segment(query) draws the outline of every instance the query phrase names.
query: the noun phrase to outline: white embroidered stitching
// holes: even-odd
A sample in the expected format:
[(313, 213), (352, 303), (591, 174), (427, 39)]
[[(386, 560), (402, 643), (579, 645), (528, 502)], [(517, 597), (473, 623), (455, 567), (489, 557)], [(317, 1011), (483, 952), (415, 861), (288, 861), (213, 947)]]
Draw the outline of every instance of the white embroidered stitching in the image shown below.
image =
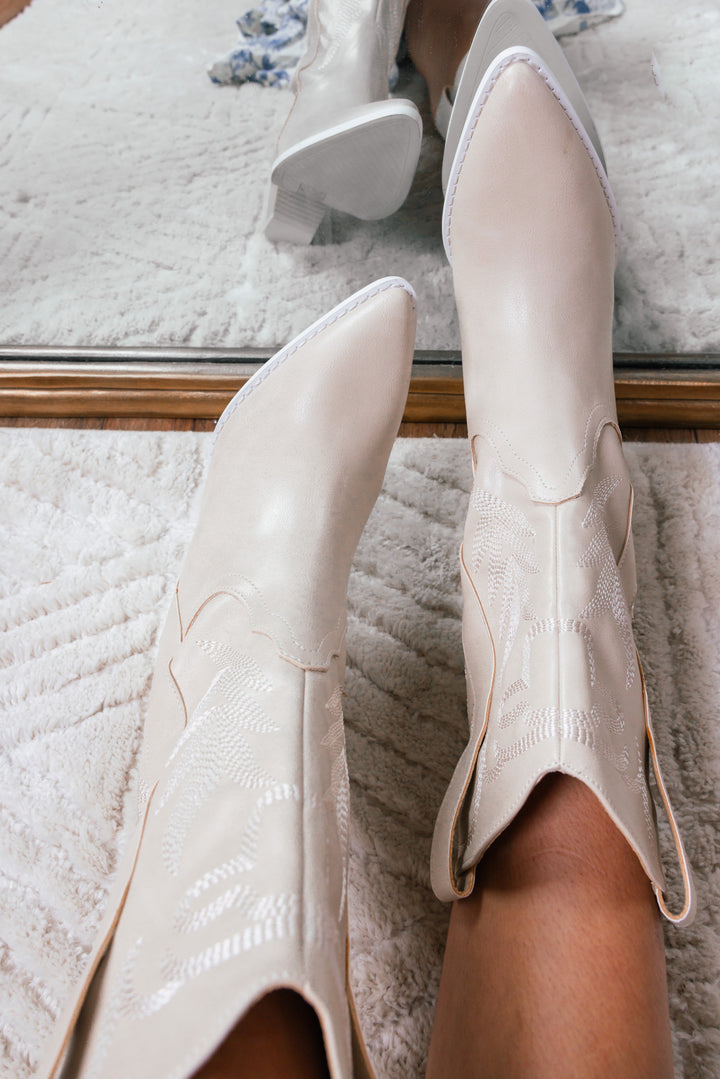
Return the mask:
[(342, 704), (342, 687), (338, 686), (331, 695), (326, 706), (334, 720), (320, 744), (329, 751), (331, 759), (331, 782), (323, 797), (323, 801), (332, 807), (336, 819), (342, 862), (342, 889), (338, 915), (339, 919), (343, 919), (346, 900), (349, 842), (350, 790), (345, 745), (345, 739)]
[[(475, 513), (472, 554), (473, 573), (482, 572), (503, 655), (496, 677), (488, 732), (478, 757), (473, 790), (471, 815), (475, 817), (483, 789), (501, 776), (505, 765), (539, 743), (553, 738), (585, 745), (611, 762), (628, 787), (641, 793), (646, 824), (650, 820), (651, 805), (642, 772), (638, 773), (632, 752), (626, 747), (613, 749), (612, 736), (623, 733), (626, 723), (619, 703), (605, 687), (597, 684), (596, 648), (589, 620), (610, 616), (617, 627), (626, 657), (626, 690), (631, 689), (635, 676), (634, 647), (629, 615), (609, 537), (606, 513), (610, 497), (625, 483), (622, 476), (612, 475), (603, 477), (594, 488), (580, 526), (590, 532), (589, 541), (577, 560), (578, 569), (590, 572), (591, 597), (577, 616), (536, 618), (531, 604), (530, 577), (540, 570), (535, 552), (536, 530), (520, 509), (497, 495), (480, 488), (473, 490), (470, 511)], [(573, 635), (582, 640), (588, 666), (588, 683), (594, 701), (590, 707), (532, 706), (529, 700), (532, 643), (544, 634)], [(515, 652), (521, 625), (524, 624), (518, 677), (503, 685), (511, 657)], [(511, 734), (512, 742), (503, 745), (500, 732)]]

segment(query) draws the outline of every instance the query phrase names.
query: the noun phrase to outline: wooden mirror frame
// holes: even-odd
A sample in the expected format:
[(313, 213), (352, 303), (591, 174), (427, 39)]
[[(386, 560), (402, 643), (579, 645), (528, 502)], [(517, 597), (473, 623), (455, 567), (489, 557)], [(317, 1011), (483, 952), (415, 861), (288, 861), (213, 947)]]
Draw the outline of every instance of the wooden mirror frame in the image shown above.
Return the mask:
[[(98, 348), (12, 347), (0, 348), (0, 417), (135, 417), (216, 419), (231, 397), (274, 351), (182, 348)], [(628, 427), (720, 428), (720, 354), (614, 354), (616, 392), (620, 422)], [(416, 352), (404, 421), (428, 423), (462, 423), (465, 419), (460, 355), (456, 352)]]

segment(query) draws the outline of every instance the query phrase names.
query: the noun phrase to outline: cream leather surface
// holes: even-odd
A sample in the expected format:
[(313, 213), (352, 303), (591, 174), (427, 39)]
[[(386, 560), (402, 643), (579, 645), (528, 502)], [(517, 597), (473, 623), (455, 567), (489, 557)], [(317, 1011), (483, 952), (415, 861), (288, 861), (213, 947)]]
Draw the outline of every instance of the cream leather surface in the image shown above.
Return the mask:
[(404, 20), (405, 0), (311, 0), (308, 15), (307, 49), (293, 78), (295, 98), (279, 137), (277, 155), (272, 168), (265, 235), (274, 242), (309, 243), (329, 206), (365, 220), (381, 219), (396, 211), (407, 197), (417, 165), (422, 137), (422, 120), (414, 102), (389, 96), (388, 77), (395, 58)]
[[(506, 59), (481, 109), (454, 185), (448, 188), (450, 245), (462, 339), (464, 383), (475, 476), (461, 554), (464, 601), (463, 629), (469, 697), (470, 737), (440, 811), (433, 846), (433, 886), (446, 901), (472, 890), (475, 866), (491, 842), (509, 824), (542, 776), (554, 770), (578, 777), (594, 791), (637, 854), (658, 894), (665, 887), (647, 778), (647, 706), (631, 628), (631, 613), (636, 585), (630, 524), (632, 496), (617, 426), (612, 365), (614, 226), (601, 166), (592, 159), (536, 56)], [(678, 918), (686, 921), (692, 909), (690, 876), (685, 907)]]
[(491, 452), (478, 443), (478, 464), (463, 545), (463, 571), (468, 583), (468, 605), (476, 621), (479, 608), (490, 625), (484, 643), (478, 628), (472, 636), (473, 651), (495, 649), (492, 700), (473, 676), (473, 726), (488, 724), (478, 758), (469, 805), (469, 828), (462, 869), (475, 865), (490, 843), (513, 818), (541, 775), (557, 770), (581, 779), (595, 791), (638, 854), (651, 880), (662, 889), (664, 877), (657, 850), (654, 815), (645, 776), (645, 720), (642, 688), (631, 628), (630, 609), (635, 590), (632, 538), (629, 534), (631, 490), (616, 428), (604, 425), (587, 454), (593, 463), (581, 493), (558, 503), (530, 498), (526, 487), (504, 472)]
[[(87, 977), (60, 1022), (39, 1076), (174, 1079), (192, 1075), (254, 1001), (274, 987), (293, 987), (315, 1007), (322, 1025), (332, 1079), (352, 1076), (350, 1018), (346, 987), (348, 785), (342, 714), (346, 588), (353, 552), (378, 493), (406, 399), (414, 341), (415, 311), (412, 290), (397, 278), (380, 281), (339, 308), (281, 354), (282, 361), (250, 385), (219, 426), (197, 524), (160, 642), (139, 769), (138, 831), (130, 840)], [(64, 1071), (57, 1063), (68, 1047)]]
[(394, 63), (404, 23), (406, 0), (340, 0), (334, 4), (327, 0), (310, 0), (306, 50), (293, 77), (296, 98), (278, 142), (278, 155), (294, 144), (330, 126), (350, 111), (373, 102), (385, 101), (389, 95), (388, 81), (391, 68)]

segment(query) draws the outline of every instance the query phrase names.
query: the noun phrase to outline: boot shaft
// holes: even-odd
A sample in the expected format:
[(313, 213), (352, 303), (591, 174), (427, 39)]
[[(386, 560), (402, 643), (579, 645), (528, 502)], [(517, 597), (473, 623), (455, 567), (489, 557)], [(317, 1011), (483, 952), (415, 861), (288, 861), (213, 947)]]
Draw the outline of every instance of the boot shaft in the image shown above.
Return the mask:
[[(280, 658), (270, 640), (252, 632), (250, 614), (238, 598), (220, 594), (206, 604), (153, 683), (150, 723), (174, 724), (177, 735), (161, 766), (151, 732), (139, 767), (146, 784), (153, 782), (134, 879), (143, 881), (143, 889), (130, 889), (102, 974), (94, 984), (91, 1012), (100, 1018), (79, 1028), (67, 1073), (80, 1079), (162, 1074), (168, 1048), (197, 1068), (203, 1048), (222, 1038), (230, 1015), (242, 1015), (260, 996), (279, 985), (290, 986), (309, 999), (329, 1033), (327, 1047), (333, 1076), (350, 1079), (350, 1021), (345, 999), (349, 794), (341, 705), (342, 657), (325, 672), (307, 672)], [(195, 1013), (206, 1015), (202, 1033), (186, 1017)]]
[[(466, 865), (473, 865), (515, 812), (508, 790), (523, 801), (540, 777), (553, 770), (577, 776), (594, 789), (633, 846), (652, 880), (661, 888), (665, 885), (655, 837), (655, 818), (646, 778), (645, 705), (630, 616), (636, 588), (631, 525), (632, 491), (617, 428), (605, 423), (578, 466), (585, 478), (580, 492), (560, 502), (540, 501), (531, 496), (524, 484), (504, 471), (484, 446), (480, 456), (464, 536), (463, 561), (466, 575), (467, 667), (473, 671), (472, 723), (486, 725), (487, 731), (478, 760), (470, 803)], [(478, 668), (479, 611), (485, 620), (487, 637), (480, 647), (493, 648), (493, 668)]]
[(406, 0), (310, 0), (306, 49), (292, 80), (296, 98), (279, 140), (278, 153), (343, 119), (348, 112), (373, 102), (384, 101), (389, 95), (388, 80), (396, 55), (404, 23)]

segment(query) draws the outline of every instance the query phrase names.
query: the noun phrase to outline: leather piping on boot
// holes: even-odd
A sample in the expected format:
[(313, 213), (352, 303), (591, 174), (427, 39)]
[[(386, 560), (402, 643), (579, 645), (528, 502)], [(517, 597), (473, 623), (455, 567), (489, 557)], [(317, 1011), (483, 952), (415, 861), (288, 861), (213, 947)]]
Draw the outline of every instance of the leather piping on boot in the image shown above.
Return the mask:
[(638, 655), (638, 667), (640, 672), (646, 723), (646, 731), (655, 778), (673, 836), (674, 843), (682, 877), (685, 896), (683, 907), (676, 915), (669, 910), (663, 892), (653, 883), (653, 888), (659, 908), (665, 917), (672, 923), (678, 926), (683, 926), (691, 923), (695, 915), (696, 901), (695, 889), (692, 873), (683, 842), (664, 782), (657, 753), (644, 674)]
[(177, 694), (178, 699), (183, 711), (184, 722), (183, 725), (183, 729), (186, 729), (188, 724), (188, 717), (187, 706), (181, 689), (176, 679), (172, 669), (172, 658), (168, 663), (168, 671), (171, 682)]
[(596, 171), (612, 219), (616, 244), (616, 261), (619, 244), (619, 222), (617, 209), (607, 176), (594, 147), (572, 105), (551, 73), (533, 50), (517, 47), (506, 50), (498, 56), (481, 81), (467, 116), (450, 173), (443, 209), (443, 241), (448, 261), (452, 264), (452, 249), (450, 233), (453, 203), (464, 161), (471, 139), (480, 116), (492, 90), (500, 75), (511, 65), (518, 62), (525, 62), (536, 71), (563, 109), (585, 148)]
[[(689, 924), (694, 919), (696, 904), (695, 889), (691, 870), (677, 822), (667, 792), (658, 758), (643, 669), (638, 654), (637, 659), (642, 688), (646, 730), (654, 774), (673, 836), (674, 843), (683, 881), (685, 896), (683, 907), (676, 915), (670, 911), (661, 889), (652, 881), (652, 887), (660, 910), (671, 923), (680, 926)], [(455, 834), (477, 763), (478, 755), (487, 731), (493, 691), (492, 685), (488, 697), (483, 725), (475, 740), (471, 740), (466, 747), (466, 751), (472, 747), (471, 758), (466, 765), (467, 771), (455, 810), (447, 839), (448, 849), (448, 876), (450, 885), (456, 899), (466, 898), (474, 888), (476, 865), (461, 874), (456, 872), (454, 865)], [(473, 590), (487, 628), (493, 650), (493, 686), (496, 660), (494, 645), (482, 604), (465, 566), (463, 547), (460, 552), (461, 566)], [(635, 846), (627, 835), (625, 837), (636, 854)]]
[(324, 330), (345, 315), (376, 295), (392, 287), (402, 287), (408, 294), (416, 305), (417, 299), (415, 291), (407, 281), (398, 276), (389, 276), (377, 280), (366, 286), (338, 305), (314, 323), (280, 350), (259, 369), (245, 384), (231, 400), (217, 421), (213, 438), (213, 444), (225, 424), (242, 401), (252, 393), (270, 374), (303, 346)]
[(158, 784), (156, 783), (150, 792), (146, 804), (131, 869), (113, 918), (90, 966), (86, 972), (83, 987), (78, 997), (69, 1022), (66, 1027), (66, 1034), (50, 1069), (49, 1079), (55, 1079), (58, 1068), (65, 1056), (73, 1036), (90, 986), (114, 936), (135, 872), (151, 802)]
[(464, 546), (460, 547), (461, 566), (477, 600), (488, 634), (493, 656), (493, 664), (491, 688), (486, 703), (483, 724), (474, 741), (470, 741), (466, 747), (466, 751), (472, 746), (471, 758), (467, 766), (467, 773), (453, 818), (448, 838), (448, 874), (451, 887), (457, 898), (465, 898), (471, 894), (474, 886), (476, 866), (461, 874), (465, 884), (460, 883), (461, 875), (456, 873), (453, 863), (454, 857), (455, 835), (461, 813), (464, 807), (469, 787), (475, 772), (479, 752), (487, 732), (492, 702), (497, 661), (495, 646), (484, 609), (464, 560)]
[[(341, 654), (345, 638), (344, 615), (339, 616), (336, 625), (329, 630), (313, 650), (318, 655), (323, 648), (327, 649), (324, 655), (312, 662), (302, 656), (294, 655), (284, 648), (280, 641), (267, 630), (257, 628), (253, 609), (247, 597), (229, 583), (226, 587), (220, 587), (204, 599), (187, 624), (185, 632), (189, 632), (195, 621), (206, 606), (220, 596), (227, 596), (243, 604), (247, 611), (250, 619), (252, 632), (271, 641), (277, 649), (280, 658), (303, 670), (325, 672), (332, 661)], [(271, 609), (265, 606), (266, 613), (273, 617), (278, 617)], [(240, 580), (254, 587), (245, 577), (239, 577)], [(292, 641), (297, 645), (301, 644), (294, 636)], [(292, 631), (286, 619), (280, 618), (288, 627)], [(326, 645), (329, 638), (331, 643)]]

